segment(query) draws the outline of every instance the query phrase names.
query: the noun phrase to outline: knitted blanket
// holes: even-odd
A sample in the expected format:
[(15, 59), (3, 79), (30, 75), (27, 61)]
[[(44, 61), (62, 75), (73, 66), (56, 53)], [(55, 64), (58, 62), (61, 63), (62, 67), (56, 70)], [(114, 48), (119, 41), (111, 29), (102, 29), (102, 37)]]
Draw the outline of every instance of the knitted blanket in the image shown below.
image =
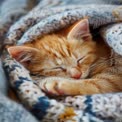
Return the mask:
[[(97, 94), (95, 95), (79, 96), (58, 98), (52, 99), (47, 97), (35, 83), (39, 77), (30, 76), (29, 72), (20, 64), (16, 61), (11, 58), (4, 49), (4, 45), (10, 45), (12, 44), (17, 45), (21, 45), (28, 41), (32, 41), (44, 35), (64, 28), (69, 26), (75, 22), (85, 17), (89, 19), (90, 26), (94, 35), (96, 29), (100, 31), (98, 31), (110, 47), (118, 54), (122, 55), (122, 23), (121, 25), (122, 17), (122, 13), (121, 0), (59, 0), (6, 0), (1, 4), (0, 9), (0, 14), (2, 18), (0, 20), (0, 38), (2, 62), (0, 76), (0, 92), (1, 90), (0, 99), (1, 97), (0, 106), (0, 122), (23, 122), (30, 121), (37, 122), (35, 121), (50, 122), (118, 122), (122, 121), (122, 93)], [(9, 82), (13, 88), (14, 88), (22, 102), (21, 102), (24, 106), (24, 107), (12, 101), (7, 98), (7, 82)], [(6, 76), (4, 73), (3, 68), (6, 72)], [(36, 121), (35, 117), (38, 119)], [(30, 115), (33, 114), (34, 116)]]

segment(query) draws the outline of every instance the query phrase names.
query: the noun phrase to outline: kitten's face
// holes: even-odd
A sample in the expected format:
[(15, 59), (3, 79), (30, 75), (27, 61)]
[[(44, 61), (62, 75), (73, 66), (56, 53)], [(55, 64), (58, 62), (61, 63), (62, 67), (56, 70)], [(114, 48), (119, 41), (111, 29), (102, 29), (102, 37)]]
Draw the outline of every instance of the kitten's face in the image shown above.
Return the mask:
[[(35, 74), (39, 74), (45, 76), (53, 76), (68, 77), (77, 79), (82, 78), (84, 78), (88, 76), (90, 70), (90, 66), (92, 65), (96, 58), (96, 52), (95, 54), (96, 48), (96, 46), (94, 42), (90, 39), (88, 39), (90, 36), (88, 29), (87, 31), (88, 27), (86, 19), (84, 22), (82, 21), (77, 24), (69, 33), (67, 37), (60, 36), (55, 34), (51, 35), (48, 35), (42, 38), (41, 41), (33, 43), (33, 49), (32, 47), (28, 47), (28, 45), (24, 46), (17, 46), (11, 47), (9, 48), (9, 52), (13, 57), (24, 65), (31, 73)], [(83, 27), (87, 33), (82, 32), (78, 33)], [(77, 28), (80, 29), (80, 30), (75, 29)], [(84, 28), (85, 25), (87, 28)], [(80, 26), (81, 24), (81, 28)]]

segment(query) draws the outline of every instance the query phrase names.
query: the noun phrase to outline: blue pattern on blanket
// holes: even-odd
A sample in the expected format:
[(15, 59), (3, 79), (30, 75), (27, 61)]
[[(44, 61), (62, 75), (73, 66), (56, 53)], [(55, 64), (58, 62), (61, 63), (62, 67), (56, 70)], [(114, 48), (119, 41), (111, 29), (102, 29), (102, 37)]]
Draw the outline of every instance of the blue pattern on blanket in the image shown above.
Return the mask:
[(38, 100), (40, 101), (38, 102), (34, 105), (33, 106), (32, 110), (31, 111), (36, 117), (37, 115), (37, 118), (41, 120), (42, 118), (43, 120), (43, 118), (46, 114), (48, 112), (46, 112), (49, 107), (49, 103), (50, 105), (49, 100), (47, 97), (40, 97)]
[(32, 81), (30, 80), (26, 77), (23, 77), (21, 76), (17, 78), (20, 80), (16, 80), (15, 84), (14, 85), (16, 86), (14, 86), (17, 90), (19, 88), (22, 83), (28, 81)]
[(92, 116), (96, 116), (96, 113), (92, 111), (92, 97), (90, 96), (86, 96), (86, 99), (84, 103), (88, 105), (87, 106), (84, 111), (92, 115)]
[[(30, 2), (32, 6), (29, 8), (26, 0), (9, 0), (5, 1), (1, 7), (1, 13), (0, 13), (3, 17), (0, 21), (0, 37), (4, 39), (4, 44), (22, 44), (28, 41), (32, 41), (37, 38), (51, 32), (59, 30), (70, 25), (78, 20), (87, 16), (89, 20), (91, 28), (93, 29), (105, 26), (100, 29), (101, 34), (110, 47), (116, 52), (122, 56), (121, 38), (122, 40), (122, 23), (117, 23), (122, 21), (122, 9), (121, 7), (122, 1), (118, 0), (76, 0), (78, 1), (70, 0), (40, 0), (37, 5), (33, 2)], [(38, 119), (44, 122), (83, 122), (104, 122), (102, 121), (109, 122), (122, 121), (122, 93), (99, 94), (95, 95), (87, 96), (82, 96), (66, 97), (59, 100), (57, 98), (53, 99), (47, 97), (40, 88), (36, 80), (33, 76), (30, 76), (29, 72), (20, 64), (16, 61), (11, 58), (6, 52), (4, 52), (3, 65), (7, 75), (8, 75), (9, 81), (11, 85), (16, 91), (22, 102)], [(13, 6), (9, 8), (10, 4), (13, 4)], [(34, 9), (30, 9), (35, 5), (36, 5)], [(22, 121), (17, 118), (17, 122)], [(16, 6), (21, 8), (17, 10)], [(18, 19), (20, 16), (24, 16), (22, 18)], [(116, 24), (110, 24), (114, 22)], [(37, 77), (38, 80), (41, 77)], [(14, 107), (14, 103), (10, 103), (13, 105)], [(11, 19), (13, 17), (16, 19)], [(107, 26), (103, 25), (107, 24)], [(23, 8), (28, 7), (25, 9)], [(36, 120), (33, 121), (36, 122)]]

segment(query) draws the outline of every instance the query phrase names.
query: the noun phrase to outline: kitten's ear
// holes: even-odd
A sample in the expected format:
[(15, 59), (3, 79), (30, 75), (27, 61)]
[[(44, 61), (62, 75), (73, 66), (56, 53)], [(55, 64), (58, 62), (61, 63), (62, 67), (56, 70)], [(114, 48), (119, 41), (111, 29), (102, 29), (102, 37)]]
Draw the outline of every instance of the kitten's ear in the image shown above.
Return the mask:
[(37, 54), (39, 53), (39, 50), (31, 47), (21, 46), (11, 46), (13, 47), (9, 47), (8, 50), (9, 53), (12, 57), (13, 58), (20, 62), (21, 63), (25, 63), (32, 60), (32, 57), (33, 59), (36, 55)]
[(73, 26), (73, 27), (69, 32), (67, 36), (68, 40), (72, 40), (73, 39), (77, 40), (81, 39), (86, 40), (90, 37), (91, 39), (91, 36), (89, 28), (89, 24), (88, 19), (84, 19), (78, 22), (74, 25)]

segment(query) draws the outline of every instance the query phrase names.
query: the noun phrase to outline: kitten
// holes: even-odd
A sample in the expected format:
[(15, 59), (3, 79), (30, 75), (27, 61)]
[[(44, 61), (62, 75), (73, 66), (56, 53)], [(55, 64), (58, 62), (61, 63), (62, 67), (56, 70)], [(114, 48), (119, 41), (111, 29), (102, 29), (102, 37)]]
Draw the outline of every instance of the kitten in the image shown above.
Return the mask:
[[(35, 41), (26, 43), (22, 46), (18, 46), (8, 47), (8, 51), (10, 55), (22, 64), (33, 74), (39, 74), (44, 76), (48, 78), (42, 79), (39, 84), (42, 89), (47, 93), (58, 95), (83, 95), (100, 93), (121, 92), (122, 90), (122, 74), (121, 70), (122, 66), (122, 57), (114, 53), (111, 53), (111, 49), (101, 40), (98, 38), (96, 42), (92, 39), (89, 28), (89, 24), (87, 19), (83, 19), (72, 26), (59, 32), (52, 34), (46, 35), (39, 39)], [(52, 76), (48, 77), (47, 76)]]

